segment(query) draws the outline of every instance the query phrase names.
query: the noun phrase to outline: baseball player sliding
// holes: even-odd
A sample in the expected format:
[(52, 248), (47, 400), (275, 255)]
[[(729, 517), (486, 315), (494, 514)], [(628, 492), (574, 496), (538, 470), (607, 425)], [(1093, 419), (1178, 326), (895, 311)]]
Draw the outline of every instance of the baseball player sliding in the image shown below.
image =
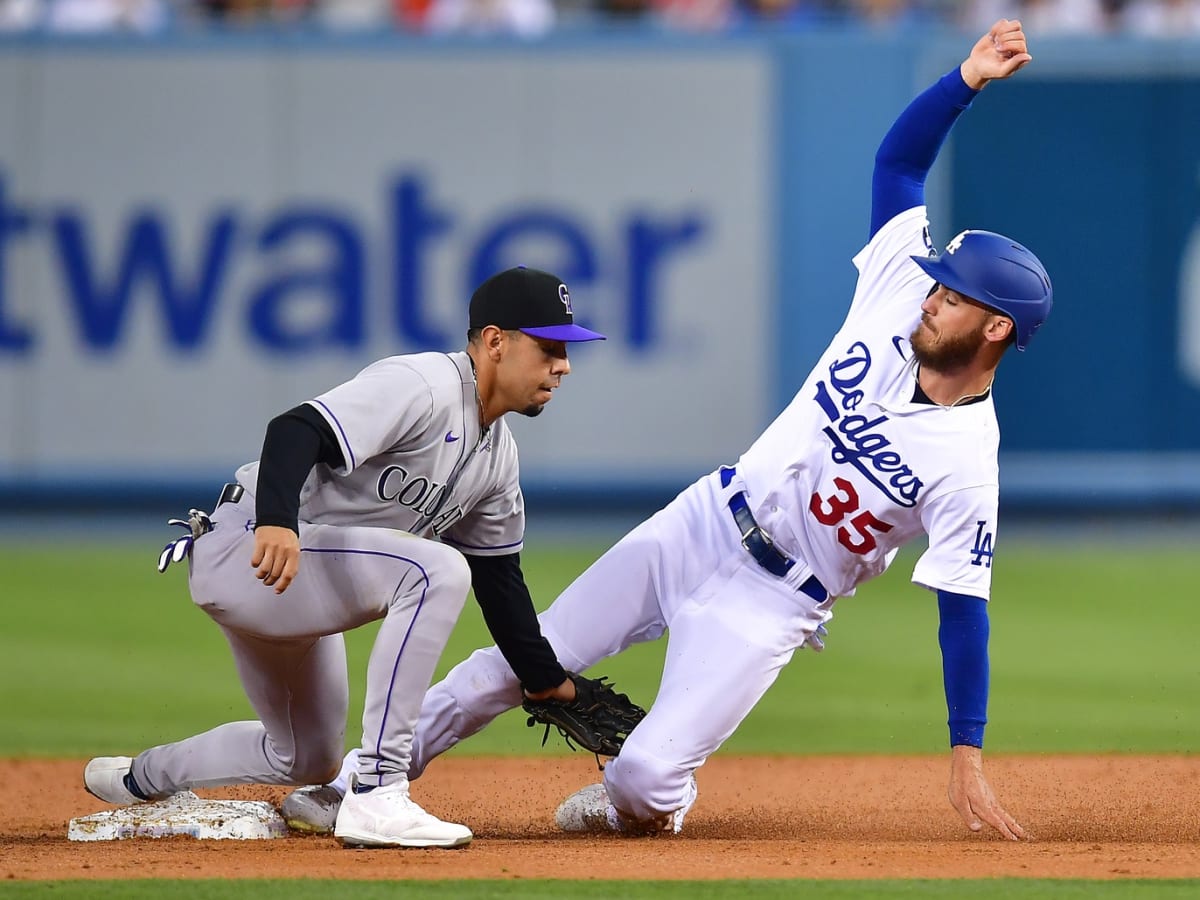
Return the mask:
[[(566, 831), (678, 832), (697, 795), (693, 774), (741, 723), (799, 647), (819, 648), (836, 599), (886, 570), (900, 546), (924, 533), (930, 543), (911, 579), (937, 595), (951, 750), (949, 800), (972, 831), (988, 825), (1010, 840), (1025, 832), (997, 800), (983, 772), (982, 755), (989, 675), (987, 606), (997, 527), (999, 434), (990, 390), (997, 367), (1009, 346), (1024, 350), (1051, 310), (1052, 288), (1044, 267), (1026, 247), (996, 233), (966, 230), (937, 255), (928, 238), (924, 190), (926, 176), (955, 121), (988, 82), (1010, 77), (1031, 60), (1020, 22), (1001, 20), (975, 44), (966, 60), (915, 99), (891, 126), (876, 155), (869, 240), (854, 260), (860, 275), (846, 320), (791, 403), (737, 461), (699, 480), (615, 545), (561, 594), (540, 619), (544, 635), (568, 670), (581, 671), (632, 644), (670, 634), (657, 701), (605, 769), (603, 783), (587, 786), (560, 805), (556, 820)], [(520, 683), (496, 648), (477, 651), (428, 691), (419, 716), (408, 777), (418, 776), (431, 759), (522, 701)], [(284, 807), (316, 829), (326, 821), (341, 792), (327, 787), (295, 792)]]
[(307, 784), (334, 776), (343, 754), (349, 689), (342, 632), (382, 618), (368, 668), (362, 743), (350, 792), (336, 819), (336, 833), (348, 846), (459, 847), (473, 838), (467, 826), (439, 821), (410, 800), (407, 781), (414, 724), (437, 662), (472, 586), (500, 647), (521, 646), (505, 675), (518, 671), (531, 696), (569, 699), (590, 680), (569, 678), (540, 634), (519, 563), (525, 521), (515, 442), (502, 416), (510, 411), (536, 417), (570, 370), (566, 344), (604, 337), (574, 323), (570, 295), (560, 279), (545, 272), (516, 267), (484, 281), (471, 298), (466, 351), (395, 356), (373, 363), (351, 380), (270, 421), (259, 460), (239, 469), (211, 516), (196, 509), (182, 522), (189, 532), (164, 550), (159, 569), (188, 556), (192, 599), (217, 622), (230, 644), (243, 686), (259, 720), (225, 724), (203, 734), (147, 750), (135, 757), (99, 757), (88, 762), (84, 775), (86, 790), (108, 803), (127, 804), (162, 798), (180, 790), (244, 783)]

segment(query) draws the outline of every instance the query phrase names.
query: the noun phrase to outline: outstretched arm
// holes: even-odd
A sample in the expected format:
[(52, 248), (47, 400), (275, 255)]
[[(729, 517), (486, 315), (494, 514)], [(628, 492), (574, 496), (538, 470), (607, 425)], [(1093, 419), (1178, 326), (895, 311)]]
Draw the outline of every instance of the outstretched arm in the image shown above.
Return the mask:
[(948, 712), (952, 755), (949, 797), (951, 803), (972, 831), (980, 831), (986, 822), (1007, 839), (1017, 840), (1025, 836), (1024, 830), (999, 803), (983, 773), (982, 748), (988, 696), (989, 666), (988, 654), (989, 624), (986, 603), (983, 598), (938, 591), (940, 621), (939, 640), (942, 649), (944, 682)]
[(465, 555), (472, 574), (472, 585), (487, 627), (501, 653), (520, 681), (527, 695), (569, 701), (574, 699), (574, 686), (541, 631), (531, 597), (524, 579), (518, 553), (499, 556)]
[(1000, 20), (975, 44), (966, 60), (912, 101), (892, 126), (877, 152), (872, 187), (871, 236), (900, 212), (924, 204), (924, 186), (927, 175), (955, 121), (989, 81), (1008, 78), (1033, 59), (1027, 51), (1027, 42), (1019, 21)]

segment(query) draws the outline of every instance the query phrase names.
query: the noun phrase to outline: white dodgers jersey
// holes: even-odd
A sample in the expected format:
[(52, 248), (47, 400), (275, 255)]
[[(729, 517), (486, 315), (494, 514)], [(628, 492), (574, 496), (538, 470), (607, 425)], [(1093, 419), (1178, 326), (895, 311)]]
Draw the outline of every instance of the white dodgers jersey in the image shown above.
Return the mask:
[(795, 398), (742, 457), (737, 466), (757, 521), (787, 555), (805, 562), (833, 597), (852, 595), (857, 585), (885, 571), (900, 547), (924, 532), (930, 545), (915, 567), (912, 581), (931, 589), (989, 598), (998, 502), (998, 430), (992, 398), (952, 407), (914, 401), (917, 373), (908, 339), (921, 318), (921, 306), (933, 282), (909, 257), (931, 253), (924, 206), (904, 211), (879, 230), (854, 260), (860, 274), (848, 317)]
[[(300, 521), (344, 525), (367, 525), (402, 530), (423, 537), (436, 537), (472, 555), (501, 555), (520, 551), (524, 537), (524, 512), (516, 444), (503, 418), (482, 430), (473, 370), (467, 353), (426, 353), (389, 357), (373, 363), (349, 381), (307, 402), (324, 417), (337, 439), (345, 465), (338, 471), (318, 462), (300, 491)], [(240, 468), (238, 481), (252, 492), (256, 490), (258, 462)]]

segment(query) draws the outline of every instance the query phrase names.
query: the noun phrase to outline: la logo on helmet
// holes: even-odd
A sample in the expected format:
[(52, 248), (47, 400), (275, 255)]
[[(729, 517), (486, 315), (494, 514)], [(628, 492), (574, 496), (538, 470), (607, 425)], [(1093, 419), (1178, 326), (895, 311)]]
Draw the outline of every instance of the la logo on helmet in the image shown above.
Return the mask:
[(567, 313), (573, 315), (573, 310), (571, 304), (571, 299), (566, 285), (560, 283), (558, 290), (559, 299), (563, 304)]
[(960, 248), (966, 235), (971, 232), (968, 230), (962, 232), (952, 239), (946, 248), (946, 253), (953, 254)]

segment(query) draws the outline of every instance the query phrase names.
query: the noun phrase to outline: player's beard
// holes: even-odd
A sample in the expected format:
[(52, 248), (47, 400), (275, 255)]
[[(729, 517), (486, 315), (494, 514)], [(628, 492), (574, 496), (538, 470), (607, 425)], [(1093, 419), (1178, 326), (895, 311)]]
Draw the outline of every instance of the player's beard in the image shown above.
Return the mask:
[(532, 418), (541, 414), (544, 408), (544, 404), (532, 404), (518, 411), (521, 415)]
[(914, 357), (922, 368), (939, 372), (952, 372), (963, 368), (973, 360), (981, 347), (987, 342), (984, 336), (986, 322), (982, 322), (976, 330), (954, 336), (948, 337), (943, 334), (940, 340), (934, 338), (932, 330), (926, 328), (923, 324), (919, 324), (909, 337)]

